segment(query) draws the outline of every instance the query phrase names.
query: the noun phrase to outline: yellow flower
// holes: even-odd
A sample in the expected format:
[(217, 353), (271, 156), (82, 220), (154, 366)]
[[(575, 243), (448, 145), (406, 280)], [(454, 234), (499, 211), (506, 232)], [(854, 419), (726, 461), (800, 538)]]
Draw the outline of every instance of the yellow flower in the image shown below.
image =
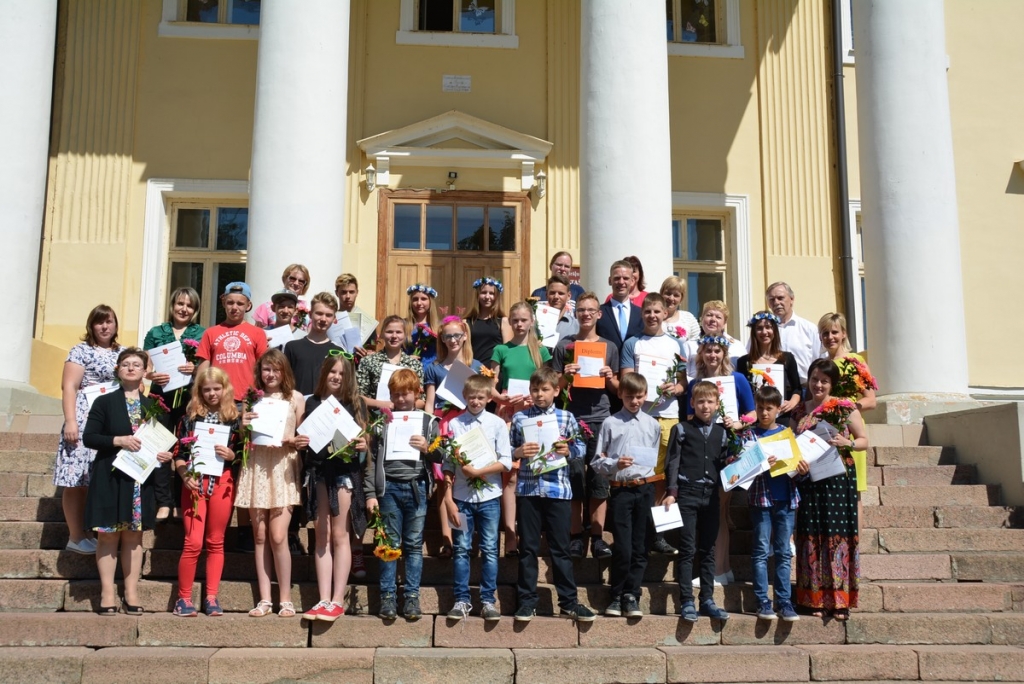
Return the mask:
[(490, 369), (486, 367), (480, 367), (479, 374), (484, 377), (493, 378), (495, 377), (495, 373)]
[(441, 445), (441, 437), (437, 435), (431, 443), (428, 450), (431, 451), (436, 451)]

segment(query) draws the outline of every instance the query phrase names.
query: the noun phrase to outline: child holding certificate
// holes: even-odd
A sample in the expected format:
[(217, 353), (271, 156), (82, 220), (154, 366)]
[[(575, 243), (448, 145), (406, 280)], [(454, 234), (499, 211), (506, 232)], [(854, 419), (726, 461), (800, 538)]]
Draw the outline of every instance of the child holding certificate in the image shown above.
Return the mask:
[[(392, 405), (396, 414), (376, 443), (373, 452), (367, 459), (364, 484), (367, 511), (372, 514), (378, 507), (388, 536), (396, 545), (400, 541), (405, 562), (403, 616), (412, 622), (422, 617), (419, 594), (422, 566), (423, 531), (429, 497), (433, 487), (433, 472), (424, 459), (434, 462), (440, 461), (440, 452), (430, 452), (430, 445), (438, 435), (437, 418), (414, 410), (422, 388), (417, 374), (408, 369), (400, 369), (391, 376), (388, 385)], [(385, 561), (380, 561), (380, 617), (389, 621), (397, 618), (397, 560)]]
[(465, 519), (465, 527), (454, 530), (454, 582), (455, 604), (447, 618), (459, 620), (467, 617), (471, 609), (469, 584), (470, 568), (469, 554), (474, 530), (479, 533), (482, 560), (480, 586), (481, 616), (486, 621), (500, 620), (500, 613), (495, 604), (495, 596), (498, 566), (498, 541), (502, 474), (509, 471), (512, 465), (508, 430), (503, 420), (485, 410), (493, 388), (493, 379), (476, 374), (466, 380), (462, 393), (468, 408), (449, 423), (452, 436), (458, 445), (457, 462), (450, 459), (444, 462), (445, 482), (445, 510), (453, 526)]
[(583, 622), (594, 621), (594, 613), (586, 606), (578, 602), (572, 559), (569, 554), (571, 495), (567, 459), (581, 459), (585, 452), (577, 423), (571, 414), (554, 407), (560, 375), (550, 367), (541, 367), (530, 378), (530, 395), (532, 406), (514, 415), (510, 430), (510, 442), (520, 470), (517, 486), (517, 520), (521, 539), (518, 573), (518, 609), (515, 615), (515, 621), (529, 622), (536, 614), (539, 545), (542, 529), (549, 545), (560, 616)]
[[(207, 595), (204, 604), (204, 612), (211, 617), (223, 614), (217, 598), (224, 562), (224, 536), (231, 519), (234, 500), (237, 457), (242, 450), (240, 415), (233, 399), (233, 389), (227, 372), (217, 367), (207, 367), (197, 374), (190, 403), (177, 429), (178, 442), (174, 452), (175, 469), (184, 482), (182, 497), (183, 519), (185, 533), (184, 546), (178, 565), (178, 597), (173, 610), (174, 616), (194, 617), (198, 614), (191, 597), (199, 555), (206, 548), (205, 584)], [(200, 454), (196, 448), (183, 448), (181, 439), (192, 440), (198, 423), (229, 426), (228, 446), (218, 444), (214, 448), (215, 458)], [(214, 461), (218, 457), (226, 463), (220, 476), (202, 474), (198, 470), (205, 461)]]
[[(249, 613), (250, 617), (262, 617), (272, 612), (271, 591), (271, 572), (273, 564), (278, 582), (280, 606), (278, 616), (294, 617), (296, 613), (291, 598), (291, 553), (287, 542), (292, 507), (300, 504), (301, 463), (298, 452), (308, 446), (309, 438), (294, 432), (303, 415), (305, 401), (303, 395), (294, 389), (294, 381), (288, 361), (280, 350), (271, 349), (260, 358), (255, 379), (256, 388), (263, 392), (263, 401), (274, 400), (288, 403), (280, 446), (251, 444), (247, 461), (240, 470), (235, 506), (249, 509), (254, 538), (256, 571), (261, 599)], [(243, 427), (248, 425), (260, 414), (257, 410), (243, 415)]]
[(609, 478), (611, 490), (609, 506), (612, 514), (613, 553), (610, 571), (611, 601), (604, 613), (609, 616), (642, 617), (639, 605), (643, 576), (647, 566), (647, 526), (654, 500), (654, 467), (660, 443), (661, 430), (657, 420), (641, 411), (647, 395), (647, 381), (641, 374), (632, 373), (624, 376), (619, 386), (623, 408), (603, 422), (597, 441), (597, 456), (591, 464), (593, 469)]
[(691, 389), (692, 417), (687, 421), (678, 423), (672, 430), (666, 466), (667, 494), (663, 502), (666, 507), (678, 502), (683, 525), (680, 534), (680, 550), (675, 573), (679, 584), (681, 605), (680, 614), (683, 620), (695, 623), (698, 619), (698, 612), (694, 605), (693, 590), (693, 565), (695, 553), (699, 551), (701, 558), (699, 574), (699, 613), (722, 621), (729, 619), (729, 614), (714, 603), (715, 543), (718, 535), (720, 514), (719, 507), (720, 472), (728, 455), (727, 430), (715, 422), (719, 401), (719, 391), (713, 383), (702, 380)]
[(357, 379), (359, 390), (367, 405), (371, 409), (387, 408), (392, 409), (394, 405), (386, 398), (377, 398), (387, 394), (381, 394), (381, 380), (386, 367), (399, 367), (411, 369), (422, 382), (423, 374), (423, 366), (420, 358), (407, 353), (402, 349), (406, 339), (406, 325), (403, 317), (392, 315), (385, 318), (381, 326), (381, 334), (383, 349), (362, 359), (357, 370)]
[[(334, 448), (330, 443), (318, 452), (313, 452), (311, 446), (305, 450), (306, 482), (308, 517), (315, 521), (316, 548), (315, 561), (319, 601), (314, 607), (303, 614), (304, 619), (332, 622), (344, 614), (343, 604), (352, 563), (352, 543), (360, 544), (366, 528), (364, 494), (360, 457), (367, 449), (367, 438), (360, 437), (354, 441), (349, 455), (331, 458)], [(330, 356), (323, 362), (314, 395), (306, 401), (304, 420), (332, 395), (351, 414), (357, 424), (364, 429), (367, 424), (367, 409), (358, 392), (353, 361), (339, 354)]]
[[(753, 532), (751, 556), (754, 592), (759, 604), (757, 618), (773, 622), (780, 615), (784, 621), (790, 622), (800, 620), (791, 602), (791, 555), (790, 541), (800, 500), (799, 491), (794, 480), (785, 474), (772, 477), (771, 472), (764, 472), (756, 478), (748, 491), (748, 503)], [(775, 387), (762, 385), (755, 394), (757, 422), (753, 432), (758, 438), (774, 435), (786, 429), (776, 423), (783, 401), (782, 393)], [(775, 565), (774, 590), (775, 609), (768, 597), (767, 559), (773, 552)], [(806, 461), (800, 459), (796, 471), (801, 475), (808, 474), (809, 467)], [(775, 457), (769, 456), (768, 462), (774, 465)]]

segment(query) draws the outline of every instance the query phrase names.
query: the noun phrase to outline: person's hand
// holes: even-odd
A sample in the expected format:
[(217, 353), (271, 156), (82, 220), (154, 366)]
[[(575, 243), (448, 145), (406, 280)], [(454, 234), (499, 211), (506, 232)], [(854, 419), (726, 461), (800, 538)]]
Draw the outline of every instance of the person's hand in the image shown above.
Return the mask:
[(570, 454), (568, 443), (564, 441), (554, 442), (554, 452), (562, 456), (569, 456)]
[(354, 450), (364, 452), (368, 450), (368, 442), (364, 435), (355, 440), (354, 445)]
[(566, 364), (563, 369), (564, 373), (569, 374), (575, 375), (575, 374), (579, 373), (581, 368), (579, 364), (572, 363), (570, 364)]
[(780, 413), (783, 414), (791, 412), (800, 402), (799, 398), (795, 399), (791, 399), (782, 403), (780, 407)]
[(631, 467), (633, 464), (633, 458), (629, 456), (620, 456), (617, 462), (617, 467), (621, 470)]
[(665, 396), (669, 395), (673, 393), (676, 386), (676, 384), (672, 382), (666, 382), (659, 385), (658, 390), (660, 395)]
[(373, 514), (374, 510), (378, 508), (378, 502), (376, 498), (371, 498), (366, 500), (366, 509), (368, 514)]
[(853, 447), (854, 441), (850, 440), (842, 435), (836, 435), (827, 442), (832, 446), (839, 448), (848, 448)]
[(394, 410), (394, 405), (392, 402), (388, 401), (383, 401), (381, 402), (380, 403), (380, 408), (385, 408), (389, 410)]
[(303, 449), (307, 447), (310, 441), (308, 436), (299, 434), (297, 434), (289, 440), (284, 441), (290, 442), (293, 447), (297, 450)]
[(446, 512), (449, 523), (454, 527), (458, 528), (461, 524), (459, 512), (457, 505), (451, 500), (446, 503)]
[(480, 477), (478, 469), (474, 468), (472, 465), (466, 464), (468, 465), (461, 466), (461, 471), (464, 476), (469, 479)]
[(191, 476), (187, 476), (182, 479), (186, 488), (193, 492), (198, 492), (200, 489), (200, 484), (199, 479)]
[(114, 445), (126, 450), (134, 452), (141, 450), (142, 441), (133, 435), (131, 436), (119, 436), (114, 438)]
[(727, 429), (732, 429), (739, 424), (738, 422), (732, 419), (730, 416), (726, 415), (723, 419), (723, 426)]
[(767, 461), (770, 466), (773, 466), (777, 461), (777, 457), (773, 455), (769, 456), (768, 455)]
[(421, 452), (426, 453), (429, 445), (425, 437), (421, 435), (414, 435), (409, 440), (409, 445)]
[(675, 497), (670, 495), (666, 495), (662, 502), (662, 503), (667, 511), (676, 501)]
[(242, 418), (242, 423), (243, 427), (250, 425), (252, 421), (258, 417), (258, 413), (250, 411), (243, 413)]
[(65, 444), (70, 445), (75, 445), (79, 440), (79, 434), (77, 425), (74, 421), (70, 421), (65, 424), (63, 433)]
[(797, 473), (801, 475), (807, 475), (809, 472), (809, 465), (807, 461), (801, 459), (798, 463), (796, 469)]
[(603, 366), (599, 371), (599, 375), (605, 379), (611, 379), (614, 377), (615, 373), (611, 367), (607, 366)]
[(235, 458), (235, 453), (225, 445), (218, 444), (214, 446), (215, 454), (226, 462), (232, 462)]
[(169, 462), (172, 458), (172, 454), (169, 452), (157, 452), (157, 459), (160, 464)]
[(169, 374), (163, 373), (149, 373), (149, 378), (152, 383), (161, 387), (169, 383), (170, 379)]
[(519, 447), (520, 455), (520, 459), (531, 459), (540, 453), (540, 445), (534, 442), (528, 442)]
[(179, 372), (185, 375), (193, 375), (196, 368), (194, 364), (188, 362), (176, 368)]
[(356, 346), (353, 351), (356, 357), (360, 359), (360, 360), (367, 356), (370, 352), (364, 348), (360, 346)]

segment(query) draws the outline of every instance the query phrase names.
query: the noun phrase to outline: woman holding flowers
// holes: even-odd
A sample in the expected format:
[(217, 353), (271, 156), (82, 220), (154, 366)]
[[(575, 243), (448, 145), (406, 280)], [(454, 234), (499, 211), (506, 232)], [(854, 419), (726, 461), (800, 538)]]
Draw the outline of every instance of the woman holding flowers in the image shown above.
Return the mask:
[[(783, 402), (780, 409), (783, 422), (788, 419), (788, 415), (802, 399), (800, 378), (795, 357), (781, 349), (780, 320), (776, 315), (768, 311), (758, 311), (746, 325), (752, 330), (748, 345), (749, 353), (739, 358), (736, 364), (736, 371), (748, 379), (752, 388), (756, 389), (764, 384), (776, 385), (783, 397)], [(759, 365), (783, 365), (782, 379), (773, 379), (761, 370), (753, 367)]]
[[(296, 614), (291, 597), (291, 555), (288, 543), (288, 529), (291, 518), (291, 507), (301, 504), (301, 466), (299, 451), (306, 448), (309, 438), (294, 431), (304, 415), (305, 399), (294, 387), (294, 378), (288, 361), (281, 350), (269, 349), (259, 360), (255, 376), (255, 386), (265, 399), (274, 399), (289, 403), (281, 446), (250, 444), (248, 456), (243, 461), (239, 477), (235, 506), (249, 509), (254, 537), (256, 571), (260, 597), (257, 605), (248, 613), (252, 617), (262, 617), (272, 612), (271, 591), (271, 570), (276, 569), (280, 605), (278, 616), (293, 618)], [(242, 418), (242, 426), (247, 426), (259, 414), (247, 411)]]
[(810, 609), (816, 617), (831, 615), (842, 622), (849, 618), (849, 609), (858, 606), (859, 571), (858, 498), (856, 487), (856, 473), (851, 451), (866, 450), (868, 443), (864, 422), (852, 401), (831, 396), (832, 388), (839, 383), (840, 373), (836, 364), (828, 359), (818, 359), (811, 363), (808, 372), (808, 400), (797, 407), (792, 416), (793, 427), (798, 434), (808, 430), (829, 435), (828, 443), (839, 451), (846, 472), (814, 482), (808, 478), (799, 483), (801, 497), (796, 529), (797, 565), (796, 603)]
[[(302, 615), (306, 619), (332, 622), (344, 614), (344, 601), (352, 560), (352, 531), (360, 544), (367, 525), (361, 461), (367, 449), (369, 439), (362, 435), (336, 454), (330, 444), (320, 451), (305, 450), (307, 509), (308, 517), (315, 522), (315, 564), (319, 597), (319, 602)], [(352, 415), (358, 425), (365, 430), (368, 418), (366, 405), (359, 393), (352, 360), (342, 352), (333, 352), (322, 364), (315, 393), (306, 402), (304, 419), (332, 396)]]
[[(411, 369), (423, 382), (423, 362), (420, 357), (408, 353), (402, 348), (406, 341), (406, 321), (401, 317), (393, 314), (384, 319), (380, 327), (382, 350), (365, 357), (360, 361), (356, 375), (360, 393), (369, 409), (394, 408), (389, 400), (378, 400), (376, 396), (383, 369), (385, 363)], [(423, 400), (417, 402), (417, 408), (423, 408)]]
[(697, 339), (700, 334), (700, 326), (696, 318), (686, 308), (679, 308), (686, 299), (687, 287), (685, 280), (675, 276), (670, 276), (663, 281), (660, 289), (660, 293), (665, 302), (666, 310), (666, 318), (663, 324), (664, 331), (669, 335), (685, 341)]
[(500, 296), (503, 292), (503, 285), (499, 279), (484, 277), (473, 282), (472, 286), (477, 294), (477, 301), (466, 318), (473, 341), (473, 358), (483, 364), (487, 364), (491, 360), (493, 351), (496, 346), (508, 341), (513, 335), (511, 328), (501, 308)]
[[(101, 595), (98, 612), (102, 615), (113, 615), (117, 613), (115, 576), (119, 554), (124, 578), (124, 613), (131, 615), (141, 615), (143, 611), (138, 597), (138, 583), (141, 572), (143, 530), (153, 528), (156, 507), (152, 477), (141, 483), (112, 465), (121, 450), (139, 451), (143, 443), (133, 434), (144, 424), (166, 410), (161, 401), (142, 396), (142, 382), (149, 359), (146, 353), (139, 348), (127, 348), (117, 356), (116, 367), (120, 388), (97, 398), (89, 414), (82, 436), (84, 446), (97, 452), (92, 464), (85, 510), (85, 527), (97, 532), (96, 560), (101, 582)], [(171, 461), (171, 452), (161, 452), (156, 456), (161, 463)]]
[(409, 297), (408, 308), (408, 319), (411, 330), (405, 351), (419, 357), (425, 367), (433, 362), (437, 355), (437, 333), (439, 317), (436, 305), (437, 291), (432, 287), (421, 284), (415, 284), (406, 289)]
[[(178, 368), (179, 373), (190, 376), (196, 371), (195, 354), (205, 329), (198, 322), (200, 314), (200, 296), (192, 287), (179, 287), (171, 295), (167, 321), (150, 329), (145, 336), (143, 347), (146, 351), (179, 341), (186, 358), (186, 363)], [(162, 396), (170, 409), (163, 424), (172, 431), (180, 421), (191, 398), (191, 385), (172, 391), (165, 396), (162, 388), (170, 381), (169, 375), (150, 372), (146, 376), (151, 382), (149, 396)], [(156, 488), (157, 506), (156, 519), (158, 523), (166, 521), (176, 506), (172, 467), (159, 467), (152, 475)]]
[[(174, 616), (195, 617), (197, 612), (191, 598), (199, 555), (206, 548), (205, 584), (207, 596), (204, 602), (204, 612), (210, 617), (224, 614), (217, 599), (224, 562), (224, 537), (232, 516), (238, 461), (242, 448), (240, 416), (234, 401), (234, 391), (227, 373), (220, 368), (209, 366), (196, 376), (192, 396), (184, 415), (175, 432), (179, 440), (174, 451), (174, 467), (184, 483), (182, 491), (183, 519), (185, 533), (184, 546), (178, 565), (178, 597), (173, 610)], [(228, 446), (215, 445), (215, 453), (225, 464), (221, 476), (203, 475), (196, 468), (203, 464), (204, 457), (194, 449), (197, 423), (207, 423), (230, 426)]]

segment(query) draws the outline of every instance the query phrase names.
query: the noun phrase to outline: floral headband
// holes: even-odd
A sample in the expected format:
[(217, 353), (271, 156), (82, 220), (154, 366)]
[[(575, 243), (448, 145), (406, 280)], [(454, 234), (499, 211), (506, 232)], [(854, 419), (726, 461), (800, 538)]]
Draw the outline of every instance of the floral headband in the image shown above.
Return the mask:
[(764, 311), (754, 314), (747, 324), (747, 326), (752, 328), (755, 327), (758, 322), (765, 320), (773, 321), (778, 326), (782, 324), (778, 316), (770, 312)]
[(723, 347), (728, 348), (730, 344), (728, 338), (721, 336), (710, 336), (706, 335), (699, 338), (698, 343), (700, 346), (709, 345), (719, 345)]
[(495, 287), (499, 293), (503, 293), (503, 284), (499, 280), (489, 277), (485, 277), (474, 281), (472, 285), (473, 289), (479, 289), (483, 285), (490, 285)]
[(429, 286), (417, 283), (407, 288), (407, 295), (411, 295), (415, 292), (420, 292), (426, 294), (432, 298), (436, 298), (438, 294), (436, 290)]

